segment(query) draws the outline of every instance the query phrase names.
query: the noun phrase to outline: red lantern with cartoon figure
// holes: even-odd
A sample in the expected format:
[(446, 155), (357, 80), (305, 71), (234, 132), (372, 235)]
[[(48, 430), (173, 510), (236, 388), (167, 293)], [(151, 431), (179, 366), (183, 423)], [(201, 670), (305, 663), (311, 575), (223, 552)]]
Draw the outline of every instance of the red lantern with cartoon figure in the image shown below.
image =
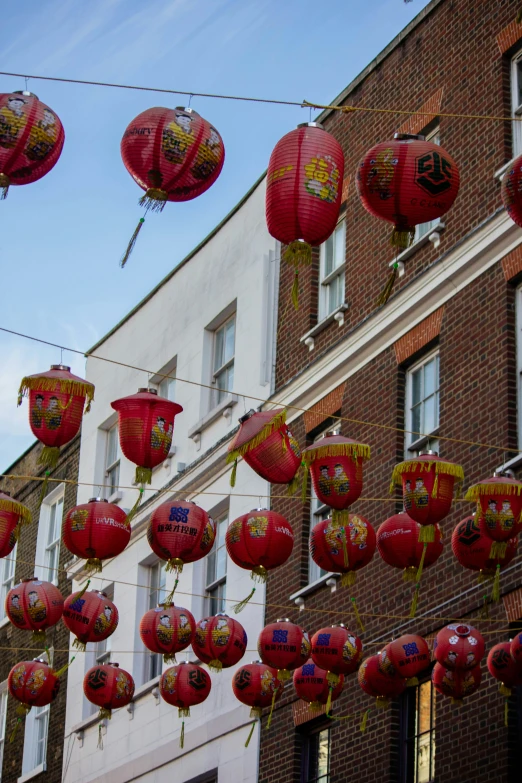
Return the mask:
[(332, 683), (328, 678), (328, 671), (320, 667), (310, 658), (306, 663), (294, 671), (293, 676), (293, 682), (295, 690), (299, 698), (308, 703), (311, 710), (316, 711), (321, 710), (322, 706), (326, 704), (326, 713), (330, 713), (331, 703), (342, 693), (344, 686), (344, 675), (340, 674), (336, 684)]
[(328, 435), (303, 450), (303, 463), (310, 471), (316, 496), (321, 502), (332, 509), (332, 519), (334, 523), (339, 523), (347, 520), (348, 516), (347, 510), (359, 497), (362, 491), (363, 483), (363, 461), (370, 459), (370, 446), (339, 435)]
[(62, 537), (65, 545), (70, 552), (78, 557), (87, 559), (86, 568), (89, 573), (102, 572), (102, 560), (112, 558), (123, 552), (130, 539), (131, 529), (126, 513), (118, 506), (102, 498), (93, 498), (87, 503), (76, 506), (68, 512), (62, 526)]
[(451, 508), (455, 483), (461, 483), (464, 479), (464, 474), (461, 466), (441, 459), (435, 452), (428, 452), (396, 465), (393, 471), (390, 492), (394, 491), (396, 486), (402, 486), (405, 512), (413, 519), (420, 524), (419, 541), (429, 543), (435, 541), (435, 530), (434, 525), (446, 517)]
[(162, 559), (167, 561), (166, 571), (172, 570), (179, 574), (182, 570), (185, 563), (194, 562), (206, 556), (213, 547), (215, 536), (215, 524), (213, 519), (201, 508), (191, 501), (180, 501), (172, 500), (163, 503), (156, 507), (152, 513), (147, 530), (147, 540), (152, 550)]
[(282, 695), (284, 686), (277, 676), (277, 670), (259, 661), (243, 665), (235, 672), (232, 682), (232, 686), (235, 697), (244, 704), (251, 707), (250, 718), (261, 718), (262, 710), (273, 705)]
[(380, 555), (387, 564), (395, 568), (403, 569), (403, 580), (416, 582), (419, 567), (423, 562), (423, 568), (427, 568), (435, 563), (441, 555), (443, 548), (441, 532), (439, 527), (436, 523), (434, 541), (427, 544), (423, 561), (424, 544), (418, 540), (421, 526), (405, 513), (401, 512), (392, 516), (383, 522), (378, 529), (376, 535), (377, 547)]
[(173, 604), (163, 603), (145, 613), (141, 620), (139, 630), (142, 643), (152, 652), (163, 654), (163, 660), (167, 663), (176, 661), (176, 653), (185, 649), (193, 640), (196, 628), (196, 622), (191, 612), (185, 608), (174, 606)]
[(278, 677), (282, 682), (291, 678), (290, 672), (300, 666), (307, 661), (310, 655), (311, 649), (308, 633), (288, 619), (279, 619), (274, 623), (266, 625), (261, 632), (258, 639), (258, 650), (261, 660), (266, 664), (278, 670)]
[(270, 483), (281, 484), (290, 484), (289, 492), (297, 488), (297, 475), (301, 462), (301, 452), (298, 444), (286, 425), (286, 411), (280, 408), (269, 411), (256, 412), (252, 410), (239, 419), (240, 427), (228, 448), (227, 462), (233, 464), (230, 481), (231, 487), (235, 486), (237, 463), (240, 456), (260, 476)]
[(511, 642), (504, 642), (498, 644), (490, 649), (487, 659), (487, 666), (491, 675), (500, 682), (499, 690), (501, 694), (508, 697), (512, 692), (512, 688), (522, 685), (522, 664), (514, 660), (511, 654)]
[(437, 691), (446, 696), (452, 697), (454, 702), (461, 703), (464, 698), (473, 694), (479, 688), (481, 681), (481, 667), (478, 665), (468, 670), (454, 670), (445, 666), (440, 663), (436, 663), (432, 671), (432, 682)]
[(136, 484), (151, 483), (153, 469), (165, 461), (171, 450), (175, 416), (183, 410), (182, 406), (158, 395), (156, 389), (140, 388), (136, 394), (113, 401), (110, 406), (118, 412), (120, 446), (125, 457), (137, 465), (135, 479)]
[(22, 581), (9, 590), (6, 597), (5, 607), (6, 613), (13, 625), (22, 630), (32, 630), (34, 643), (44, 643), (46, 638), (45, 631), (58, 623), (63, 614), (64, 602), (63, 596), (54, 584), (31, 577)]
[(293, 549), (294, 535), (289, 522), (279, 513), (261, 507), (239, 517), (230, 524), (226, 532), (226, 546), (228, 554), (234, 563), (242, 568), (252, 570), (251, 577), (262, 582), (266, 581), (269, 571), (281, 565), (287, 561)]
[(295, 272), (292, 299), (296, 309), (298, 304), (298, 268), (302, 265), (309, 265), (312, 260), (312, 246), (319, 246), (332, 234), (337, 224), (341, 202), (344, 171), (344, 155), (339, 142), (318, 123), (303, 123), (280, 139), (272, 152), (268, 166), (266, 192), (266, 217), (269, 233), (284, 245), (288, 246), (282, 258), (294, 267)]
[(59, 677), (61, 672), (56, 672), (46, 663), (41, 658), (30, 661), (24, 661), (16, 664), (10, 671), (8, 677), (8, 689), (11, 696), (21, 703), (16, 713), (23, 715), (28, 713), (32, 707), (43, 707), (53, 702), (57, 697), (60, 687)]
[(165, 702), (178, 708), (180, 717), (190, 717), (190, 706), (195, 706), (206, 700), (211, 690), (211, 679), (208, 673), (198, 665), (190, 663), (181, 663), (165, 670), (161, 675), (159, 684), (160, 694)]
[(512, 640), (510, 646), (510, 653), (514, 661), (522, 668), (522, 632), (518, 632)]
[(341, 624), (322, 628), (315, 633), (311, 640), (311, 658), (318, 666), (327, 671), (327, 679), (332, 684), (337, 684), (340, 675), (349, 675), (357, 670), (362, 657), (363, 647), (361, 640), (343, 625)]
[(106, 593), (95, 590), (87, 592), (82, 590), (71, 594), (64, 601), (63, 622), (75, 638), (72, 645), (81, 651), (85, 651), (87, 643), (91, 642), (96, 643), (107, 639), (117, 628), (119, 620), (119, 613), (114, 603), (108, 598)]
[(386, 645), (383, 651), (399, 676), (405, 678), (408, 686), (413, 686), (418, 685), (417, 675), (428, 667), (430, 663), (430, 653), (428, 645), (424, 638), (418, 635), (412, 634), (406, 634), (399, 637)]
[(434, 642), (434, 658), (446, 668), (454, 670), (469, 670), (481, 663), (484, 654), (485, 646), (483, 637), (478, 630), (464, 623), (452, 623), (439, 631)]
[(397, 698), (403, 693), (406, 688), (406, 681), (398, 675), (388, 659), (383, 667), (381, 664), (381, 653), (378, 654), (368, 657), (362, 663), (358, 671), (358, 682), (363, 691), (376, 699), (376, 707), (381, 708), (388, 708), (391, 699)]
[(354, 584), (356, 577), (356, 572), (367, 565), (373, 557), (376, 546), (376, 537), (372, 526), (369, 521), (360, 515), (350, 514), (347, 521), (337, 525), (330, 519), (320, 521), (311, 530), (309, 542), (309, 547), (312, 559), (322, 569), (342, 574), (341, 584), (347, 586)]
[(228, 668), (236, 664), (244, 655), (247, 644), (247, 635), (242, 625), (236, 620), (229, 617), (224, 613), (218, 613), (217, 615), (204, 618), (197, 623), (192, 646), (195, 653), (201, 661), (207, 664), (212, 671), (219, 672), (224, 668)]
[(63, 126), (56, 113), (38, 99), (33, 93), (26, 91), (16, 91), (12, 93), (0, 94), (0, 200), (6, 198), (10, 186), (29, 184), (38, 180), (51, 171), (61, 155), (65, 138)]
[(505, 557), (508, 540), (517, 536), (522, 531), (522, 483), (503, 473), (495, 473), (494, 477), (485, 480), (470, 487), (464, 499), (477, 502), (477, 508), (476, 519), (482, 532), (492, 540), (490, 554), (490, 558)]
[(88, 670), (84, 678), (83, 685), (84, 694), (88, 700), (100, 708), (98, 718), (111, 718), (112, 710), (127, 706), (132, 700), (135, 688), (134, 680), (130, 674), (119, 667), (118, 663), (111, 662), (106, 664), (98, 664)]
[(89, 411), (94, 395), (94, 385), (70, 372), (70, 367), (61, 365), (52, 365), (49, 371), (22, 378), (18, 394), (18, 405), (20, 405), (24, 396), (29, 395), (29, 420), (31, 429), (35, 437), (45, 445), (39, 458), (39, 463), (51, 470), (57, 466), (61, 447), (73, 439), (79, 431), (85, 406), (85, 412)]
[(501, 185), (501, 195), (504, 206), (509, 216), (517, 225), (522, 226), (522, 156), (518, 156), (512, 163), (502, 178)]
[(32, 518), (30, 510), (26, 506), (12, 498), (8, 492), (4, 491), (0, 491), (0, 558), (7, 557), (13, 550), (17, 541), (21, 526), (30, 523)]

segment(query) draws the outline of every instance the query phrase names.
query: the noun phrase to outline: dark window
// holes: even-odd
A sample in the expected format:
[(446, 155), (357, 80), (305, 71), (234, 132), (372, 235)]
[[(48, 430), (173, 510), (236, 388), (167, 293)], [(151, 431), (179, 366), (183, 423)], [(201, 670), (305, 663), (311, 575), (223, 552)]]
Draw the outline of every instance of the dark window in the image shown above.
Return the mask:
[(408, 688), (403, 697), (401, 708), (401, 783), (429, 783), (435, 779), (435, 730), (436, 708), (435, 691), (430, 679), (426, 679), (417, 686)]
[(301, 783), (330, 783), (330, 729), (323, 729), (304, 737), (303, 746), (302, 760)]
[[(512, 688), (512, 695), (507, 699), (508, 713), (508, 747), (509, 773), (508, 777), (509, 783), (519, 783), (520, 779), (520, 766), (522, 763), (522, 687)], [(516, 634), (522, 632), (522, 621), (518, 620), (510, 624), (509, 639), (514, 638)]]

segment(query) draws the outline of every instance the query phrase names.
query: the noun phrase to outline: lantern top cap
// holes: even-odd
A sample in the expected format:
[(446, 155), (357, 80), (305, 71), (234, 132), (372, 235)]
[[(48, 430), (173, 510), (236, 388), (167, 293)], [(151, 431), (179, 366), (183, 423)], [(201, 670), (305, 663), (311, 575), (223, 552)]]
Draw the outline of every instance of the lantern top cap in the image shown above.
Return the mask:
[(57, 365), (52, 365), (50, 366), (50, 370), (57, 370), (69, 372), (71, 371), (71, 367), (63, 364), (55, 364)]
[(180, 111), (198, 116), (200, 116), (197, 111), (190, 107), (188, 107), (178, 106), (177, 108), (176, 106), (176, 111)]
[(36, 581), (36, 579), (34, 575), (33, 576), (26, 578), (22, 579), (21, 582), (22, 583), (26, 583), (34, 581)]
[(98, 497), (93, 497), (88, 500), (89, 503), (98, 502), (108, 503), (108, 501), (106, 498)]
[(158, 393), (157, 389), (145, 387), (141, 387), (139, 388), (138, 389), (138, 394), (143, 393), (147, 393), (157, 395)]
[(22, 95), (26, 97), (30, 97), (34, 98), (38, 100), (38, 96), (31, 92), (26, 90), (16, 90), (18, 91), (13, 91), (13, 93), (11, 94)]
[(321, 123), (317, 122), (306, 122), (298, 125), (297, 128), (310, 127), (315, 127), (324, 130), (324, 126)]
[(438, 452), (437, 452), (433, 450), (428, 450), (421, 452), (419, 455), (419, 457), (428, 456), (432, 456), (439, 457)]
[(514, 479), (515, 477), (513, 470), (509, 469), (500, 469), (493, 472), (493, 478), (505, 478)]
[(256, 413), (254, 409), (251, 409), (238, 419), (239, 423), (243, 423), (252, 417)]
[(414, 134), (402, 133), (398, 132), (393, 135), (394, 140), (405, 141), (425, 141), (425, 136), (421, 134)]
[[(255, 511), (266, 511), (270, 510), (266, 507), (258, 507), (253, 510)], [(251, 511), (250, 513), (252, 513)]]
[(292, 621), (288, 618), (277, 618), (276, 623), (285, 622), (289, 623)]
[(225, 612), (219, 612), (215, 614), (217, 615), (215, 616), (225, 617), (229, 617), (227, 613)]

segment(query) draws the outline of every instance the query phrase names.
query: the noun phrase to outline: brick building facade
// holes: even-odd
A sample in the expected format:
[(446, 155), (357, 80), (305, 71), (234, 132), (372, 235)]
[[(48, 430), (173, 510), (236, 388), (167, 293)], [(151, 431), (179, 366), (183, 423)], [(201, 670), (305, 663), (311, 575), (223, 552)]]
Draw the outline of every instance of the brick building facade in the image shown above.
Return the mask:
[[(520, 0), (432, 0), (402, 33), (333, 101), (337, 105), (407, 109), (418, 113), (408, 118), (400, 114), (325, 111), (318, 120), (341, 142), (346, 158), (343, 209), (336, 239), (315, 254), (313, 265), (300, 274), (300, 310), (287, 307), (294, 269), (281, 265), (275, 401), (289, 407), (289, 425), (303, 448), (330, 427), (371, 446), (373, 458), (366, 464), (363, 497), (351, 509), (365, 516), (375, 528), (402, 505), (387, 497), (393, 465), (429, 446), (464, 468), (467, 487), (509, 462), (518, 477), (522, 468), (520, 411), (522, 234), (502, 209), (499, 181), (506, 163), (522, 151), (520, 127), (496, 121), (448, 118), (445, 114), (510, 116), (521, 101), (522, 26), (514, 24)], [(484, 662), (482, 687), (460, 709), (425, 685), (394, 702), (388, 711), (371, 710), (366, 733), (359, 732), (360, 715), (372, 704), (351, 676), (334, 710), (334, 716), (356, 715), (352, 720), (330, 720), (307, 711), (289, 686), (276, 708), (270, 731), (262, 731), (259, 783), (429, 783), (503, 783), (520, 780), (521, 708), (516, 696), (510, 698), (508, 728), (504, 724), (504, 701)], [(522, 618), (522, 575), (519, 554), (502, 576), (502, 601), (489, 607), (489, 619), (480, 619), (486, 589), (453, 558), (450, 540), (454, 526), (474, 508), (462, 499), (442, 524), (445, 546), (439, 562), (424, 574), (416, 621), (407, 621), (412, 588), (376, 554), (370, 565), (359, 573), (352, 593), (365, 617), (365, 655), (376, 653), (390, 639), (408, 630), (430, 636), (452, 618), (470, 618), (485, 635), (487, 649), (509, 637), (509, 628)], [(399, 258), (402, 273), (384, 307), (375, 305), (395, 256), (389, 244), (390, 226), (365, 213), (354, 186), (357, 164), (368, 148), (399, 131), (433, 136), (459, 164), (462, 182), (456, 205), (440, 222), (419, 228), (414, 245)], [(310, 565), (308, 546), (309, 525), (325, 511), (316, 502), (284, 497), (275, 487), (271, 506), (289, 518), (297, 538), (291, 559), (268, 579), (266, 622), (273, 622), (282, 612), (270, 606), (298, 601), (289, 617), (311, 632), (339, 621), (356, 630), (349, 591)], [(417, 429), (431, 436), (422, 440), (403, 431)]]
[[(62, 675), (59, 694), (49, 708), (33, 708), (25, 720), (25, 727), (20, 726), (12, 743), (9, 739), (17, 720), (15, 700), (7, 696), (6, 684), (9, 671), (19, 661), (33, 659), (45, 651), (35, 649), (31, 633), (16, 629), (6, 617), (4, 607), (5, 596), (8, 590), (25, 578), (35, 577), (55, 582), (64, 597), (70, 593), (70, 583), (64, 569), (73, 556), (61, 544), (61, 519), (76, 502), (80, 440), (79, 435), (62, 449), (58, 465), (50, 474), (50, 481), (43, 501), (40, 506), (42, 482), (23, 479), (0, 478), (0, 488), (31, 509), (32, 523), (23, 528), (15, 549), (10, 557), (1, 561), (1, 568), (0, 673), (0, 719), (2, 756), (1, 777), (2, 783), (22, 783), (26, 780), (54, 783), (61, 781), (64, 756), (71, 741), (64, 740), (67, 683), (67, 672)], [(52, 666), (57, 670), (69, 661), (69, 632), (61, 620), (57, 625), (47, 631), (47, 642), (52, 658)], [(16, 476), (42, 476), (44, 471), (37, 463), (43, 446), (36, 441), (5, 473)]]

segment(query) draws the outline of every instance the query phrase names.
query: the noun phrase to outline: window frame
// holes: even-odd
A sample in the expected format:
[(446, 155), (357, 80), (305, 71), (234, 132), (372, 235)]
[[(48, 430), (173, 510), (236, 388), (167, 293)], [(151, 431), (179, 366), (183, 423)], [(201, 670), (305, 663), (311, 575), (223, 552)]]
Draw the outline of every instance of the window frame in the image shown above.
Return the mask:
[[(228, 381), (228, 376), (230, 369), (235, 369), (236, 335), (236, 310), (229, 315), (213, 329), (212, 340), (211, 384), (214, 390), (213, 395), (213, 407), (219, 405), (233, 390), (228, 386), (233, 386), (234, 377), (230, 385)], [(218, 335), (223, 329), (224, 337), (226, 337), (226, 326), (233, 321), (234, 329), (233, 352), (231, 357), (216, 368), (216, 356)], [(224, 374), (225, 372), (227, 379), (226, 389), (221, 389), (217, 384), (217, 379)], [(226, 340), (224, 339), (223, 345), (226, 346)]]
[[(212, 549), (205, 558), (204, 571), (205, 589), (205, 607), (206, 611), (209, 616), (226, 611), (226, 589), (228, 566), (228, 556), (225, 541), (225, 535), (223, 537), (223, 543), (218, 547), (220, 525), (224, 525), (224, 532), (225, 534), (229, 524), (229, 508), (227, 507), (215, 516), (211, 515), (214, 520), (216, 527), (216, 538), (215, 543)], [(215, 562), (214, 572), (217, 573), (218, 554), (220, 550), (224, 550), (225, 554), (225, 567), (224, 574), (208, 582), (208, 568), (211, 561)], [(216, 611), (214, 611), (213, 605), (213, 601), (217, 601)]]
[[(425, 237), (442, 221), (439, 217), (432, 220), (415, 226), (414, 244)], [(441, 139), (440, 136), (440, 125), (438, 124), (430, 131), (425, 134), (425, 140), (431, 142), (440, 146)], [(437, 141), (433, 140), (437, 137)]]
[[(303, 735), (301, 762), (301, 768), (300, 783), (331, 783), (332, 776), (331, 767), (331, 750), (332, 744), (331, 727), (323, 725)], [(328, 755), (327, 764), (328, 768), (326, 775), (322, 775), (318, 777), (310, 777), (311, 743), (316, 741), (319, 747), (320, 735), (325, 732), (328, 734)], [(317, 748), (317, 756), (320, 755)]]
[[(419, 766), (418, 762), (420, 755), (418, 747), (418, 738), (430, 735), (429, 783), (435, 782), (436, 744), (436, 692), (431, 677), (432, 664), (430, 668), (430, 675), (422, 678), (417, 686), (408, 688), (401, 697), (400, 708), (400, 783), (418, 783)], [(417, 732), (418, 724), (418, 695), (422, 686), (430, 683), (430, 728), (426, 731)], [(413, 715), (414, 733), (409, 734), (409, 727), (412, 722), (412, 709)], [(408, 746), (411, 742), (413, 753), (408, 753)], [(413, 769), (409, 759), (413, 760)]]
[[(46, 771), (47, 767), (46, 760), (47, 756), (49, 732), (50, 720), (50, 713), (51, 703), (42, 707), (35, 707), (28, 714), (25, 719), (24, 739), (22, 761), (22, 773), (21, 778), (26, 779)], [(43, 716), (45, 720), (45, 734), (43, 742), (44, 748), (41, 761), (38, 761), (37, 753), (39, 741), (37, 738), (37, 724)], [(47, 658), (51, 667), (53, 662), (54, 652), (53, 648), (50, 648), (49, 652), (45, 651), (34, 659), (43, 661)]]
[(0, 783), (2, 778), (3, 764), (3, 758), (5, 749), (8, 705), (8, 697), (7, 680), (4, 680), (0, 685)]
[(515, 296), (516, 338), (517, 374), (517, 439), (519, 452), (522, 452), (522, 283), (516, 287)]
[[(310, 494), (311, 498), (310, 505), (310, 532), (317, 523), (327, 518), (330, 514), (324, 515), (330, 508), (327, 504), (321, 503), (317, 497), (315, 491), (312, 481), (310, 479)], [(326, 576), (329, 572), (319, 567), (313, 560), (310, 553), (308, 555), (308, 585), (312, 584)], [(341, 419), (332, 422), (315, 436), (313, 442), (314, 444), (321, 440), (325, 435), (341, 435)]]
[[(319, 281), (318, 320), (320, 322), (330, 316), (340, 307), (345, 303), (346, 289), (345, 281), (346, 261), (346, 212), (339, 219), (331, 236), (324, 242), (320, 246)], [(344, 234), (344, 254), (342, 262), (333, 268), (331, 272), (327, 274), (325, 273), (326, 255), (326, 246), (328, 242), (335, 237), (336, 232), (342, 227)], [(341, 301), (333, 308), (329, 310), (329, 288), (331, 284), (339, 276), (342, 282), (342, 292)], [(336, 244), (334, 239), (334, 258)]]
[[(40, 509), (37, 535), (35, 576), (39, 579), (50, 582), (55, 585), (59, 584), (61, 544), (61, 532), (64, 515), (65, 497), (65, 484), (59, 484), (43, 499)], [(61, 518), (58, 524), (58, 537), (49, 544), (50, 525), (52, 513), (51, 509), (58, 504), (61, 499)], [(54, 566), (49, 565), (48, 554), (53, 550), (57, 552)], [(48, 573), (52, 566), (53, 573)]]
[[(119, 493), (119, 487), (121, 460), (119, 438), (119, 427), (118, 420), (106, 429), (105, 440), (104, 475), (108, 498), (110, 500), (115, 498)], [(108, 462), (109, 456), (110, 438), (112, 432), (116, 432), (116, 457), (112, 462)], [(117, 480), (114, 487), (109, 475), (116, 470)]]
[[(440, 425), (440, 351), (438, 347), (425, 354), (416, 362), (407, 368), (405, 372), (405, 405), (404, 418), (405, 422), (404, 445), (405, 458), (408, 459), (429, 448), (434, 451), (439, 451), (439, 442), (437, 436)], [(437, 400), (436, 415), (436, 425), (429, 433), (425, 433), (421, 436), (413, 435), (412, 392), (413, 374), (433, 360), (437, 359), (436, 365), (437, 371), (435, 388), (433, 393)], [(421, 396), (422, 406), (427, 398)]]
[[(510, 72), (510, 85), (511, 113), (513, 117), (520, 118), (522, 114), (522, 103), (518, 103), (519, 92), (518, 67), (519, 61), (522, 67), (522, 49), (519, 49), (516, 54), (512, 57)], [(511, 123), (513, 127), (512, 140), (512, 158), (514, 159), (522, 153), (522, 123)], [(521, 80), (520, 88), (522, 86), (522, 70), (520, 74)], [(522, 98), (522, 89), (520, 93)]]
[[(147, 610), (153, 609), (163, 603), (168, 593), (166, 585), (166, 562), (157, 559), (156, 561), (147, 566), (148, 576), (147, 601)], [(163, 655), (160, 653), (155, 653), (148, 650), (145, 656), (144, 675), (144, 683), (151, 681), (162, 673), (163, 665)], [(158, 579), (153, 583), (154, 574), (158, 574)]]
[[(0, 623), (7, 619), (7, 615), (5, 609), (5, 600), (8, 592), (15, 584), (16, 562), (18, 541), (17, 541), (11, 553), (7, 557), (2, 559), (0, 566), (2, 570), (0, 573)], [(12, 569), (12, 572), (6, 580), (4, 566), (7, 568)], [(1, 776), (1, 764), (0, 766), (0, 778)]]

